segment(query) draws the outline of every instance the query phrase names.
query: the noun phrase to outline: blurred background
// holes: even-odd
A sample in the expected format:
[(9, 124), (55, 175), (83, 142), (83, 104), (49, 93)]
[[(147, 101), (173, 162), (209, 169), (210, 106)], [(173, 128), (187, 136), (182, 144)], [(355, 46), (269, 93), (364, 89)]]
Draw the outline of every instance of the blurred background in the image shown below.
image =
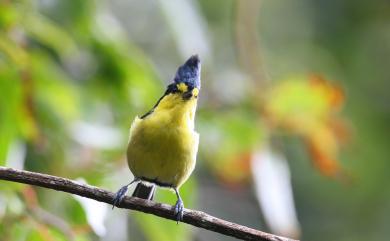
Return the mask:
[[(0, 0), (0, 165), (66, 177), (114, 191), (132, 179), (125, 156), (129, 127), (135, 116), (145, 114), (162, 94), (179, 66), (191, 55), (197, 53), (202, 60), (202, 85), (195, 128), (200, 134), (200, 146), (196, 170), (181, 190), (186, 208), (201, 210), (218, 217), (258, 229), (302, 240), (387, 240), (390, 234), (390, 174), (389, 146), (390, 96), (389, 92), (390, 34), (390, 1), (336, 0), (257, 1), (219, 0), (159, 0), (87, 0), (83, 1), (69, 0)], [(218, 234), (142, 213), (113, 209), (108, 205), (63, 193), (0, 180), (0, 240), (78, 240), (148, 240), (152, 241), (177, 240), (235, 240)], [(158, 190), (156, 201), (175, 204), (175, 195), (166, 190)]]

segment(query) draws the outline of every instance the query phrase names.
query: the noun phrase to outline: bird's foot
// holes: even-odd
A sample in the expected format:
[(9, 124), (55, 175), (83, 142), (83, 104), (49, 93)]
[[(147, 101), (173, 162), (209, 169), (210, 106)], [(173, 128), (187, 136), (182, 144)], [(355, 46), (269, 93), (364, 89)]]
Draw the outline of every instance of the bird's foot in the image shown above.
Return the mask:
[(178, 199), (175, 205), (174, 211), (174, 215), (175, 215), (177, 223), (178, 223), (178, 222), (183, 220), (183, 215), (184, 205), (182, 200), (180, 199)]
[(125, 196), (128, 190), (128, 185), (126, 185), (119, 189), (115, 195), (114, 199), (113, 200), (113, 204), (112, 209), (114, 209), (114, 207), (119, 205)]

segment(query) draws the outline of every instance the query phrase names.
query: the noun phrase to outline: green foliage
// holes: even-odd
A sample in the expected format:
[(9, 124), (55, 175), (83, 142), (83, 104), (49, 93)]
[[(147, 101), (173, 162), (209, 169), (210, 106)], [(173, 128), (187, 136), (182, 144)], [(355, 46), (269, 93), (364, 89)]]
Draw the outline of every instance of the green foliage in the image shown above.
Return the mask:
[[(96, 25), (95, 19), (97, 15), (93, 1), (77, 2), (56, 2), (54, 8), (26, 1), (13, 2), (0, 2), (0, 94), (0, 165), (10, 165), (6, 161), (15, 142), (21, 142), (27, 149), (26, 156), (21, 157), (26, 169), (74, 178), (82, 176), (95, 185), (104, 185), (104, 177), (116, 172), (114, 162), (124, 155), (123, 148), (126, 144), (126, 136), (132, 116), (151, 107), (161, 88), (150, 65), (141, 51), (137, 47), (127, 40), (108, 35), (107, 30)], [(65, 236), (51, 224), (43, 224), (37, 215), (24, 213), (26, 199), (20, 197), (26, 188), (21, 185), (11, 183), (1, 189), (2, 196), (6, 197), (2, 203), (6, 211), (3, 221), (13, 217), (7, 222), (1, 222), (0, 227), (5, 236), (13, 240), (66, 240)], [(106, 125), (116, 126), (123, 135), (117, 148), (96, 152), (86, 144), (80, 146), (71, 131), (75, 122), (81, 120), (92, 123), (99, 121)], [(83, 208), (72, 198), (56, 198), (51, 191), (37, 189), (38, 201), (37, 205), (52, 212), (76, 229), (88, 225)], [(77, 240), (91, 240), (91, 236), (77, 235)], [(102, 108), (108, 108), (108, 113), (101, 115)], [(91, 156), (78, 155), (91, 151)], [(25, 222), (19, 223), (17, 219), (25, 219)], [(35, 230), (36, 224), (40, 227)]]
[[(389, 126), (388, 69), (390, 44), (388, 3), (384, 1), (264, 1), (258, 16), (237, 13), (244, 10), (249, 12), (254, 1), (184, 1), (179, 9), (162, 9), (161, 2), (127, 1), (66, 0), (38, 1), (26, 0), (0, 1), (0, 164), (76, 179), (81, 177), (89, 183), (114, 191), (131, 179), (124, 157), (131, 120), (152, 108), (188, 51), (199, 52), (191, 46), (202, 46), (210, 51), (202, 54), (202, 87), (197, 115), (196, 128), (200, 135), (199, 156), (195, 173), (181, 191), (187, 209), (200, 207), (214, 215), (261, 229), (267, 226), (255, 227), (262, 220), (258, 204), (251, 193), (252, 177), (256, 172), (251, 164), (253, 154), (267, 144), (284, 155), (289, 162), (297, 212), (305, 240), (365, 240), (382, 239), (389, 236), (389, 193), (385, 184), (389, 182), (388, 140)], [(115, 223), (119, 229), (107, 230), (107, 236), (99, 236), (88, 221), (87, 212), (79, 202), (67, 194), (0, 181), (0, 240), (71, 240), (66, 231), (39, 216), (37, 210), (42, 209), (64, 223), (77, 241), (98, 240), (116, 240), (114, 234), (126, 223)], [(125, 232), (122, 238), (162, 240), (220, 239), (220, 236), (203, 236), (202, 232), (194, 232), (186, 225), (140, 213), (135, 213), (129, 217), (136, 222), (142, 237)], [(190, 27), (173, 23), (191, 19), (207, 36), (182, 36)], [(349, 185), (345, 185), (320, 175), (311, 163), (328, 176), (336, 177), (343, 170)], [(175, 194), (160, 189), (157, 201), (175, 204)], [(107, 209), (105, 220), (118, 220), (117, 214), (127, 211)], [(308, 80), (317, 74), (341, 82), (329, 81), (313, 83)], [(269, 82), (257, 78), (261, 68)], [(183, 54), (183, 39), (190, 41)], [(349, 139), (351, 144), (343, 150)], [(245, 212), (250, 207), (250, 216)]]
[(3, 165), (5, 161), (11, 141), (15, 139), (19, 132), (18, 124), (23, 125), (23, 123), (18, 123), (20, 112), (16, 111), (21, 109), (22, 95), (20, 85), (14, 84), (11, 80), (18, 81), (17, 70), (13, 69), (12, 67), (3, 65), (0, 72), (0, 89), (6, 89), (7, 91), (2, 92), (2, 97), (3, 101), (0, 101), (0, 110), (2, 114), (0, 116), (0, 130), (1, 134), (0, 143), (0, 164)]

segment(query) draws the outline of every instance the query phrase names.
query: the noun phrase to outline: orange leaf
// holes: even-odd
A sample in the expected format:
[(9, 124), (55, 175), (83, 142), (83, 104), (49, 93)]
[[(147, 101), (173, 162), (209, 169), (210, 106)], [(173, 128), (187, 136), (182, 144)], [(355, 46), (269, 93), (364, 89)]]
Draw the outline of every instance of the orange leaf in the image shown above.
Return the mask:
[(320, 126), (309, 135), (305, 137), (309, 153), (311, 156), (315, 165), (322, 173), (326, 175), (333, 176), (341, 169), (337, 161), (339, 149), (337, 138), (333, 131), (327, 126)]

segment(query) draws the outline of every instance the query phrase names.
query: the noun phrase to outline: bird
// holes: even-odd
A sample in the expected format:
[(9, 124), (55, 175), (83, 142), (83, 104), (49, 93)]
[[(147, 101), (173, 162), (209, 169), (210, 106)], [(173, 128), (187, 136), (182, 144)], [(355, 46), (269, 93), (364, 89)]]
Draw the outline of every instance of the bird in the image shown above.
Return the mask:
[(195, 116), (198, 98), (201, 85), (201, 62), (198, 55), (193, 55), (182, 65), (178, 68), (172, 82), (167, 87), (165, 92), (150, 111), (140, 117), (136, 116), (130, 127), (130, 131), (127, 152), (127, 159), (129, 168), (134, 175), (134, 179), (128, 184), (119, 189), (115, 195), (113, 202), (113, 207), (118, 206), (126, 195), (129, 186), (134, 183), (138, 183), (132, 195), (132, 196), (149, 200), (153, 200), (156, 186), (173, 190), (177, 197), (177, 201), (174, 207), (174, 215), (177, 222), (183, 220), (184, 203), (178, 190), (189, 177), (195, 168), (199, 142), (199, 134), (194, 130)]

